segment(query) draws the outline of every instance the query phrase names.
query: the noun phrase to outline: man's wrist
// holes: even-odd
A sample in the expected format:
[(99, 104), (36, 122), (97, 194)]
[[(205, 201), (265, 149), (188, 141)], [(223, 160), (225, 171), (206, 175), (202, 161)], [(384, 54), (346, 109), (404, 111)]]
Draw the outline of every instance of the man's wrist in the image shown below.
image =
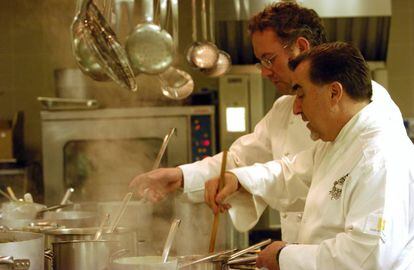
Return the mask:
[(237, 177), (237, 175), (230, 171), (226, 171), (226, 173), (228, 173), (234, 176), (234, 180), (236, 181), (236, 190), (239, 190), (240, 188), (241, 187)]
[(179, 167), (176, 167), (176, 170), (177, 168), (179, 172), (180, 186), (182, 188), (184, 188), (184, 174), (183, 170)]

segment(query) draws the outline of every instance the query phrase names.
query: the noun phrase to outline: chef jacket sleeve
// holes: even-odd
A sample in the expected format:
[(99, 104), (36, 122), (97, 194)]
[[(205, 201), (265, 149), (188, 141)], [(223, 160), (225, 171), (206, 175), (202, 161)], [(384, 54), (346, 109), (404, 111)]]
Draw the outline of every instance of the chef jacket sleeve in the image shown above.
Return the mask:
[[(342, 206), (344, 210), (345, 227), (343, 231), (314, 245), (290, 245), (283, 249), (279, 258), (281, 270), (316, 269), (320, 270), (371, 269), (409, 269), (401, 266), (412, 261), (411, 256), (414, 250), (412, 238), (411, 205), (410, 196), (412, 196), (412, 176), (405, 166), (397, 161), (389, 163), (372, 165), (358, 165), (351, 173), (343, 188), (342, 195)], [(325, 233), (329, 234), (329, 227)]]
[[(226, 170), (234, 168), (253, 164), (255, 162), (264, 162), (272, 159), (272, 149), (270, 141), (269, 126), (273, 116), (278, 114), (281, 106), (278, 106), (278, 101), (276, 101), (271, 111), (269, 111), (266, 115), (255, 127), (254, 132), (243, 136), (236, 140), (231, 146), (228, 153)], [(221, 164), (222, 152), (212, 157), (207, 157), (200, 161), (179, 166), (183, 173), (184, 179), (184, 193), (186, 193), (189, 199), (196, 203), (204, 200), (204, 183), (208, 180), (219, 175)]]
[(299, 153), (292, 158), (284, 157), (280, 160), (268, 162), (264, 164), (255, 164), (251, 166), (234, 169), (230, 171), (235, 174), (246, 192), (238, 192), (227, 201), (233, 206), (229, 209), (229, 214), (236, 229), (240, 231), (246, 231), (252, 228), (257, 222), (267, 205), (280, 211), (285, 211), (290, 206), (299, 200), (305, 200), (310, 186), (312, 175), (315, 146)]

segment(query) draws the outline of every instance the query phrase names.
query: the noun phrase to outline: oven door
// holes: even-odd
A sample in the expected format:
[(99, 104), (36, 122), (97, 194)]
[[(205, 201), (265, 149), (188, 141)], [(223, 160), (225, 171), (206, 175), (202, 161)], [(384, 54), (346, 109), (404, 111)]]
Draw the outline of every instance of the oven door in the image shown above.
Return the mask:
[(47, 204), (59, 203), (67, 187), (75, 187), (73, 201), (102, 201), (119, 200), (127, 191), (130, 180), (137, 174), (149, 171), (152, 167), (165, 135), (174, 127), (177, 129), (176, 135), (172, 137), (160, 166), (169, 167), (189, 162), (189, 141), (188, 118), (184, 116), (165, 116), (161, 117), (148, 116), (142, 117), (91, 118), (79, 119), (56, 119), (52, 121), (42, 121), (45, 192), (45, 200)]

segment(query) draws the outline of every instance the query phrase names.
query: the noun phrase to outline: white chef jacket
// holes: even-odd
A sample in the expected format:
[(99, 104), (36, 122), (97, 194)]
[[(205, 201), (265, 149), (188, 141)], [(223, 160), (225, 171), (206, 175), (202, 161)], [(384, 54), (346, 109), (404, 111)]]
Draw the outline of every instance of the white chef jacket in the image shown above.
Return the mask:
[(239, 192), (229, 200), (231, 204), (230, 215), (235, 226), (242, 230), (246, 230), (258, 219), (267, 204), (274, 208), (284, 209), (297, 200), (307, 198), (298, 236), (298, 244), (285, 246), (280, 255), (280, 270), (311, 269), (325, 270), (338, 269), (406, 269), (413, 259), (414, 245), (414, 148), (405, 131), (401, 122), (395, 120), (383, 103), (373, 101), (352, 118), (342, 129), (333, 143), (320, 141), (312, 148), (301, 152), (292, 158), (284, 157), (280, 160), (231, 170), (238, 178), (241, 184), (247, 192)]
[[(272, 160), (280, 159), (284, 156), (292, 156), (297, 153), (313, 146), (315, 142), (311, 140), (309, 131), (301, 117), (293, 114), (293, 103), (296, 96), (283, 96), (276, 100), (271, 109), (259, 123), (255, 127), (254, 132), (241, 137), (234, 142), (230, 148), (228, 154), (227, 169), (251, 165), (257, 162), (262, 163)], [(184, 191), (192, 201), (199, 202), (204, 200), (204, 182), (219, 175), (222, 155), (221, 153), (212, 157), (208, 157), (200, 161), (193, 163), (180, 166), (184, 177)], [(291, 242), (296, 242), (301, 216), (297, 211), (303, 211), (305, 196), (285, 209), (278, 209), (281, 213), (281, 221), (282, 237), (284, 241)], [(403, 120), (398, 108), (392, 100), (386, 90), (376, 82), (372, 81), (373, 91), (373, 100), (383, 103), (385, 108), (396, 118)], [(257, 222), (257, 220), (250, 225), (252, 228)]]
[[(310, 137), (310, 132), (306, 127), (301, 117), (293, 114), (293, 103), (296, 96), (283, 96), (275, 101), (272, 108), (256, 126), (253, 133), (241, 137), (234, 142), (231, 146), (228, 153), (227, 169), (251, 165), (257, 162), (266, 162), (270, 160), (278, 159), (284, 156), (290, 156), (300, 151), (311, 147), (314, 143)], [(222, 155), (221, 153), (212, 157), (208, 157), (200, 161), (190, 164), (180, 166), (183, 172), (184, 178), (184, 192), (187, 193), (192, 201), (204, 201), (204, 182), (219, 175)], [(282, 237), (284, 241), (291, 242), (296, 242), (297, 234), (299, 227), (301, 213), (297, 213), (292, 211), (303, 211), (304, 201), (298, 201), (297, 204), (286, 210), (293, 212), (281, 213), (281, 221)]]

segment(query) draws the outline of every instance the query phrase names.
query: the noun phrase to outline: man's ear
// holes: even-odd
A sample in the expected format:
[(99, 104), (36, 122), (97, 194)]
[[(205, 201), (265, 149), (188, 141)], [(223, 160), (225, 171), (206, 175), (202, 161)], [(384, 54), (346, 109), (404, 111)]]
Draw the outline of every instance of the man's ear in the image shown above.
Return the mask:
[(299, 53), (309, 50), (311, 46), (309, 41), (305, 38), (303, 37), (299, 37), (298, 39), (297, 37), (295, 44), (296, 42), (296, 47), (299, 49)]
[(330, 97), (331, 105), (334, 106), (338, 104), (342, 98), (344, 89), (343, 88), (342, 84), (339, 82), (335, 81), (330, 84)]

